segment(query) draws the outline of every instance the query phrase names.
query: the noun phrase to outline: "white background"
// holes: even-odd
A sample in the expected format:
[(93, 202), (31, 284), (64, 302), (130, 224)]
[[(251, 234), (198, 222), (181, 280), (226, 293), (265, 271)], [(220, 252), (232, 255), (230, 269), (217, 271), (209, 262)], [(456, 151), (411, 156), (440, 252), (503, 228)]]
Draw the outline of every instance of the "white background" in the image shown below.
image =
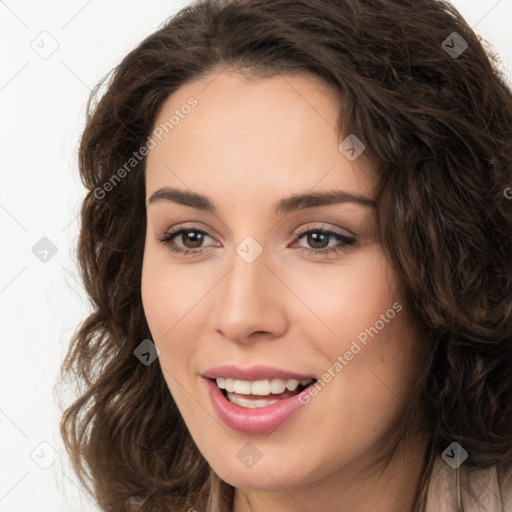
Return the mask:
[[(60, 413), (54, 399), (53, 389), (65, 348), (74, 330), (87, 314), (87, 303), (77, 276), (73, 253), (79, 227), (77, 217), (84, 190), (78, 176), (76, 157), (79, 134), (84, 125), (85, 104), (91, 88), (146, 36), (158, 28), (164, 20), (185, 5), (188, 1), (164, 0), (143, 1), (99, 0), (46, 1), (0, 0), (0, 166), (3, 181), (0, 190), (0, 225), (2, 231), (0, 257), (0, 343), (0, 512), (99, 510), (76, 486), (76, 478), (69, 467), (58, 431)], [(453, 2), (472, 27), (492, 44), (504, 62), (508, 76), (512, 81), (512, 0), (458, 0)], [(44, 264), (33, 254), (32, 247), (43, 237), (49, 237), (58, 252)], [(44, 60), (32, 48), (39, 44), (41, 53), (59, 44), (57, 50)], [(38, 466), (51, 464), (53, 453), (59, 457), (47, 470)]]

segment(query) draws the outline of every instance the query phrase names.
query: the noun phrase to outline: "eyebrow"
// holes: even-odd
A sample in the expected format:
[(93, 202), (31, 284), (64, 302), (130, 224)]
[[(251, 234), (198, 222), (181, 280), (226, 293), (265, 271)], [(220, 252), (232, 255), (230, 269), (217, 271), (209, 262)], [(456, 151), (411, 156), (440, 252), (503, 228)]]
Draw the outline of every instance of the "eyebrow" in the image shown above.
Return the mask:
[[(376, 201), (368, 198), (361, 195), (340, 190), (332, 190), (334, 191), (295, 194), (277, 201), (273, 206), (275, 214), (285, 214), (294, 211), (314, 207), (343, 203), (354, 203), (359, 205), (373, 208), (376, 207)], [(202, 194), (168, 187), (164, 187), (154, 192), (148, 200), (148, 204), (152, 204), (164, 200), (191, 207), (216, 214), (217, 210), (212, 200)]]

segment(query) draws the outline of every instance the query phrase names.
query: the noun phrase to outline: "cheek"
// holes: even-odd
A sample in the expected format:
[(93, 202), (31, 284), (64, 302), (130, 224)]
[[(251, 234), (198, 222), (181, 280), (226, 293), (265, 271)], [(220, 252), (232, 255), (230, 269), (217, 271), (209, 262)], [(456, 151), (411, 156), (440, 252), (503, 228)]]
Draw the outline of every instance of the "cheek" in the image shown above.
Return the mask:
[(215, 285), (215, 277), (206, 266), (202, 271), (189, 264), (170, 264), (168, 251), (150, 247), (146, 249), (142, 268), (141, 293), (144, 311), (153, 341), (161, 351), (158, 360), (170, 391), (181, 409), (187, 410), (190, 397), (183, 391), (183, 385), (188, 389), (195, 384), (195, 368), (193, 368), (194, 355), (200, 345), (202, 336), (208, 327), (208, 310), (211, 306), (207, 293)]
[(170, 265), (168, 251), (159, 249), (149, 248), (145, 253), (142, 269), (141, 294), (145, 315), (152, 334), (156, 340), (163, 341), (167, 339), (172, 339), (174, 334), (186, 325), (188, 330), (193, 326), (201, 323), (201, 302), (213, 282), (213, 277), (208, 278), (208, 272), (201, 273), (191, 265)]
[(187, 322), (187, 310), (191, 310), (188, 304), (192, 299), (189, 285), (185, 285), (182, 271), (171, 270), (165, 260), (160, 253), (165, 255), (166, 251), (158, 251), (146, 248), (142, 269), (141, 290), (142, 302), (146, 319), (151, 333), (152, 340), (160, 351), (158, 361), (161, 367), (163, 375), (173, 395), (178, 392), (176, 380), (181, 381), (186, 370), (187, 358), (186, 350), (191, 347), (187, 342), (173, 343), (181, 334), (180, 330)]
[(359, 255), (357, 263), (339, 267), (330, 276), (320, 270), (314, 275), (304, 275), (301, 290), (308, 291), (308, 304), (318, 317), (308, 324), (303, 321), (303, 328), (307, 330), (306, 338), (315, 341), (314, 352), (323, 356), (324, 368), (319, 368), (324, 385), (318, 394), (328, 393), (333, 402), (345, 411), (351, 411), (351, 418), (344, 427), (348, 431), (366, 428), (370, 425), (387, 424), (390, 418), (398, 414), (409, 393), (415, 371), (413, 365), (416, 344), (410, 330), (398, 278), (380, 250), (376, 247)]
[[(377, 245), (375, 245), (357, 254), (357, 258), (349, 259), (326, 272), (325, 267), (312, 268), (307, 272), (301, 272), (295, 278), (297, 294), (309, 308), (312, 314), (308, 314), (310, 329), (309, 338), (316, 340), (317, 348), (332, 360), (349, 349), (354, 339), (373, 339), (367, 332), (375, 333), (375, 327), (379, 331), (390, 333), (392, 324), (397, 324), (396, 319), (401, 316), (397, 309), (402, 309), (397, 284), (398, 278)], [(304, 324), (304, 316), (297, 316), (297, 324)], [(393, 304), (400, 302), (393, 309)], [(313, 327), (317, 334), (313, 334)]]
[[(141, 284), (141, 294), (145, 316), (151, 333), (152, 340), (160, 351), (157, 361), (160, 366), (162, 374), (170, 392), (182, 413), (186, 417), (190, 417), (189, 402), (182, 392), (182, 387), (190, 377), (188, 365), (190, 360), (189, 353), (193, 348), (187, 341), (178, 338), (184, 334), (180, 330), (186, 323), (186, 306), (187, 298), (181, 294), (177, 294), (174, 290), (184, 290), (180, 272), (173, 272), (165, 271), (165, 262), (157, 262), (151, 254), (146, 253), (144, 261)], [(175, 340), (180, 339), (178, 344)]]
[[(147, 246), (152, 243), (146, 239), (146, 243), (143, 260), (141, 282), (141, 295), (144, 313), (153, 337), (160, 331), (160, 326), (163, 322), (167, 305), (167, 292), (166, 287), (161, 285), (160, 278), (163, 277), (160, 264), (154, 250)], [(149, 236), (149, 228), (148, 231), (148, 238)]]

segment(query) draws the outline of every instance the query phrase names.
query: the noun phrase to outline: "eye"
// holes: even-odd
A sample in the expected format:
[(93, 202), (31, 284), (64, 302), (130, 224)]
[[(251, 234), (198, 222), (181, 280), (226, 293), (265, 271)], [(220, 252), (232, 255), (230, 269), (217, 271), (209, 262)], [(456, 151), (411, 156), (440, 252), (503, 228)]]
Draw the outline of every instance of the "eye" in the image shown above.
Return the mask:
[[(347, 251), (356, 241), (356, 237), (345, 235), (335, 231), (318, 228), (311, 228), (300, 232), (297, 235), (299, 241), (304, 241), (312, 247), (297, 246), (300, 252), (306, 252), (306, 254), (316, 256), (335, 255)], [(330, 243), (334, 241), (334, 245)]]
[[(184, 228), (179, 226), (168, 231), (161, 237), (157, 238), (158, 241), (164, 243), (170, 251), (176, 253), (184, 255), (201, 253), (208, 249), (208, 247), (202, 247), (202, 244), (205, 240), (205, 238), (213, 238), (204, 231), (197, 228)], [(176, 243), (181, 241), (182, 246)]]
[[(304, 241), (312, 247), (305, 247), (294, 242), (290, 247), (296, 247), (302, 253), (312, 256), (317, 256), (336, 255), (346, 251), (356, 242), (356, 238), (335, 231), (318, 228), (308, 228), (296, 234), (298, 241)], [(211, 249), (212, 246), (202, 246), (206, 239), (214, 239), (206, 232), (197, 228), (185, 228), (180, 225), (166, 232), (162, 236), (157, 238), (158, 241), (166, 245), (171, 252), (182, 255), (197, 255)]]

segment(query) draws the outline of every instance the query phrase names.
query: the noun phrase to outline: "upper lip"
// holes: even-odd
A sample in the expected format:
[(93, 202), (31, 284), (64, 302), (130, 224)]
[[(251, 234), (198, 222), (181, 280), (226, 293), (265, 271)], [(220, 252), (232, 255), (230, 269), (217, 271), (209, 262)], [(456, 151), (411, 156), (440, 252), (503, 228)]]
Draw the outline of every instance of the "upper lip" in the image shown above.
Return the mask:
[(301, 381), (315, 379), (315, 376), (295, 372), (290, 370), (261, 365), (257, 365), (248, 367), (241, 367), (230, 364), (225, 364), (208, 369), (202, 375), (207, 378), (211, 379), (215, 379), (219, 377), (250, 381), (264, 380), (281, 379), (285, 380), (294, 379)]

